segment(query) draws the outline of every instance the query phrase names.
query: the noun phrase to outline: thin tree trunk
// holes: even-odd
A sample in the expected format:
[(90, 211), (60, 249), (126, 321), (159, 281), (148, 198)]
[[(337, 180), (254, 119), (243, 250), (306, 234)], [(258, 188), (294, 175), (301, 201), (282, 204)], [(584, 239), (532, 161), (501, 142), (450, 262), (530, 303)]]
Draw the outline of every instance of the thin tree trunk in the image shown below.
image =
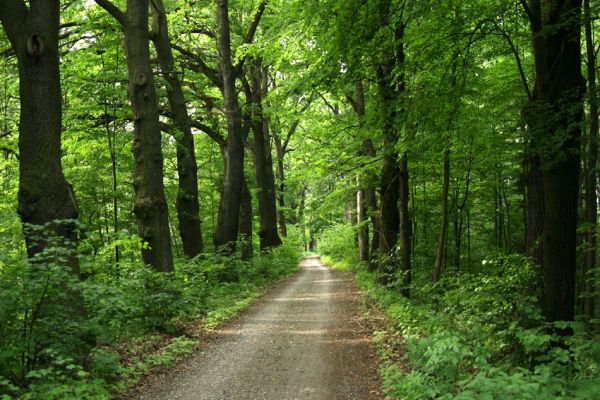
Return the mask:
[[(370, 218), (373, 229), (373, 236), (369, 250), (369, 231), (368, 226), (364, 226), (359, 233), (359, 240), (363, 240), (364, 248), (359, 251), (361, 260), (369, 262), (369, 269), (372, 273), (377, 267), (377, 260), (376, 258), (379, 246), (379, 234), (380, 236), (377, 201), (375, 186), (376, 177), (371, 174), (369, 174), (363, 178), (365, 182), (359, 190), (362, 194), (363, 206), (363, 213)], [(358, 118), (360, 126), (364, 128), (366, 112), (366, 106), (364, 85), (362, 81), (358, 80), (355, 85), (356, 97), (351, 103)], [(375, 159), (376, 152), (371, 139), (367, 138), (363, 142), (362, 148), (359, 154)]]
[(299, 210), (299, 223), (302, 233), (302, 238), (304, 245), (304, 250), (307, 251), (308, 247), (306, 233), (305, 209), (306, 194), (308, 189), (305, 184), (301, 192), (301, 198)]
[(369, 262), (369, 230), (366, 224), (367, 215), (366, 211), (365, 193), (364, 189), (358, 189), (356, 196), (357, 196), (356, 201), (357, 208), (356, 212), (357, 218), (357, 222), (359, 227), (357, 233), (358, 241), (359, 259), (362, 261)]
[(409, 212), (409, 202), (410, 198), (409, 189), (409, 175), (407, 154), (405, 152), (400, 160), (400, 183), (399, 187), (400, 219), (400, 239), (402, 251), (402, 263), (403, 283), (401, 291), (403, 296), (410, 297), (410, 286), (412, 279), (412, 264), (411, 255), (412, 247), (411, 243), (412, 239), (412, 221)]
[(583, 0), (587, 61), (587, 71), (589, 114), (589, 127), (587, 169), (585, 182), (586, 202), (586, 222), (589, 226), (586, 236), (587, 246), (584, 275), (586, 296), (584, 306), (584, 311), (587, 318), (591, 319), (595, 317), (595, 283), (596, 253), (597, 241), (596, 237), (597, 223), (597, 196), (596, 192), (597, 180), (596, 167), (597, 169), (599, 124), (598, 117), (598, 104), (596, 78), (596, 59), (592, 34), (592, 21), (589, 0)]
[[(117, 157), (115, 145), (116, 135), (116, 127), (113, 125), (111, 130), (111, 119), (114, 124), (116, 119), (116, 101), (112, 101), (112, 115), (109, 119), (109, 101), (105, 94), (104, 99), (105, 127), (111, 162), (112, 190), (112, 212), (113, 242), (118, 243), (119, 225), (118, 200), (117, 195), (118, 190), (117, 161)], [(120, 263), (121, 253), (119, 244), (115, 244), (114, 247), (114, 254), (115, 264), (114, 269), (116, 278), (120, 279)], [(119, 68), (119, 49), (117, 48), (115, 60), (115, 76), (118, 72)], [(102, 68), (106, 73), (106, 67), (103, 56), (101, 54)], [(115, 81), (113, 81), (112, 89), (115, 90)], [(107, 234), (110, 232), (107, 227)]]
[(450, 173), (450, 145), (447, 144), (444, 154), (443, 179), (442, 198), (442, 214), (441, 212), (442, 219), (436, 254), (436, 258), (434, 268), (434, 282), (438, 282), (441, 278), (443, 257), (444, 257), (444, 250), (446, 242), (448, 225), (448, 205)]
[(177, 143), (177, 165), (179, 182), (176, 204), (179, 226), (179, 232), (182, 242), (185, 255), (190, 258), (194, 257), (202, 252), (203, 245), (199, 212), (197, 168), (191, 124), (180, 80), (177, 75), (168, 30), (166, 14), (162, 0), (151, 0), (153, 21), (151, 38), (156, 49), (158, 60), (162, 74), (167, 83), (166, 88), (170, 111), (170, 116), (177, 131), (173, 134)]

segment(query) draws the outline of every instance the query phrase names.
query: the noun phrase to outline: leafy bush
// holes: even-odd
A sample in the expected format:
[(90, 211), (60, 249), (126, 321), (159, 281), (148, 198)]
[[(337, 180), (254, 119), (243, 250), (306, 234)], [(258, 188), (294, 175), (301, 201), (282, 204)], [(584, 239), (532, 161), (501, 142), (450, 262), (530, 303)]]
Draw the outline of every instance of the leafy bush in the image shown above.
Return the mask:
[(355, 244), (356, 228), (349, 224), (336, 224), (322, 231), (318, 241), (318, 251), (324, 256), (328, 257), (334, 261), (339, 262), (343, 261), (352, 264), (358, 263), (358, 255)]
[[(87, 279), (81, 281), (64, 265), (70, 254), (62, 246), (52, 247), (40, 256), (39, 262), (32, 264), (19, 252), (0, 254), (0, 365), (0, 399), (109, 399), (113, 391), (123, 389), (123, 379), (138, 379), (150, 368), (173, 363), (196, 348), (197, 339), (185, 336), (189, 324), (204, 320), (203, 326), (213, 327), (225, 321), (248, 306), (265, 284), (293, 272), (296, 268), (300, 257), (300, 235), (293, 227), (285, 244), (269, 252), (258, 255), (250, 262), (243, 262), (238, 259), (211, 254), (192, 260), (178, 260), (173, 274), (158, 273), (138, 263), (121, 261), (119, 279), (104, 272), (89, 274)], [(145, 337), (154, 332), (160, 332), (160, 337), (176, 336), (162, 351), (146, 350), (128, 356), (139, 359), (131, 367), (123, 367), (118, 350), (124, 347), (119, 343)], [(104, 271), (84, 256), (82, 257), (82, 271)]]
[[(537, 269), (521, 256), (505, 256), (485, 261), (487, 273), (471, 274), (449, 274), (436, 284), (429, 283), (412, 287), (412, 299), (405, 299), (399, 292), (376, 284), (373, 274), (366, 272), (366, 266), (356, 263), (352, 232), (349, 226), (337, 225), (324, 232), (320, 250), (344, 267), (353, 262), (357, 282), (365, 294), (374, 300), (387, 314), (392, 330), (401, 334), (406, 352), (401, 360), (389, 358), (391, 344), (380, 344), (380, 353), (386, 362), (381, 371), (387, 393), (391, 398), (406, 399), (518, 399), (564, 398), (593, 399), (600, 397), (600, 385), (594, 380), (600, 371), (600, 341), (590, 335), (581, 323), (563, 323), (549, 324), (543, 319), (535, 294), (539, 278)], [(555, 333), (568, 327), (575, 333), (566, 340)]]

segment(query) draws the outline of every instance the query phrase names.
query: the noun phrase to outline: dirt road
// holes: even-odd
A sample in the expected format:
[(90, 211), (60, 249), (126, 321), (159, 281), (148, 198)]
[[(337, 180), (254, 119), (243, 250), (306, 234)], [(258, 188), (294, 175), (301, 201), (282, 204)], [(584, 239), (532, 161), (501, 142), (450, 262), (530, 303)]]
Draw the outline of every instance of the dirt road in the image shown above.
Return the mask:
[(377, 373), (377, 363), (369, 334), (361, 324), (358, 308), (359, 295), (356, 288), (347, 276), (323, 266), (317, 256), (303, 259), (300, 270), (295, 276), (270, 292), (237, 322), (217, 333), (219, 338), (172, 372), (162, 381), (140, 389), (133, 398), (148, 400), (244, 400), (248, 399), (273, 400), (314, 399), (330, 400), (345, 399), (374, 400), (383, 398), (379, 392), (380, 382)]

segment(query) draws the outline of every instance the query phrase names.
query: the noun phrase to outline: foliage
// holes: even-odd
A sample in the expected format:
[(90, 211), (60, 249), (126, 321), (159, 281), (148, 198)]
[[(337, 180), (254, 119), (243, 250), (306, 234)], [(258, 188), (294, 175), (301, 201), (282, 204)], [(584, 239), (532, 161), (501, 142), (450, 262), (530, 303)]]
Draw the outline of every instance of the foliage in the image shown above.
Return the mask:
[[(140, 264), (128, 265), (118, 280), (94, 279), (79, 281), (64, 267), (49, 263), (32, 267), (20, 256), (0, 256), (0, 336), (0, 393), (24, 399), (95, 399), (112, 398), (110, 393), (134, 382), (153, 368), (169, 365), (191, 352), (198, 344), (198, 335), (189, 331), (190, 326), (201, 321), (203, 329), (215, 328), (247, 307), (265, 285), (294, 271), (300, 256), (298, 234), (292, 230), (290, 242), (249, 262), (207, 254), (204, 259), (180, 260), (174, 275), (166, 276)], [(142, 338), (153, 332), (175, 338), (153, 352), (145, 350), (126, 357), (139, 360), (123, 366), (120, 355), (126, 354), (127, 344), (136, 338)], [(75, 318), (70, 300), (74, 293), (85, 300), (85, 312)], [(220, 281), (222, 269), (234, 270), (238, 280), (224, 284)], [(60, 252), (62, 248), (51, 248), (49, 252)]]
[[(565, 340), (555, 332), (566, 327), (565, 323), (553, 325), (544, 321), (532, 289), (539, 282), (537, 269), (520, 256), (508, 256), (493, 260), (486, 260), (486, 272), (449, 275), (436, 284), (429, 284), (420, 289), (414, 288), (412, 299), (406, 299), (397, 292), (377, 285), (374, 276), (366, 271), (363, 264), (353, 267), (357, 281), (364, 293), (386, 312), (390, 323), (388, 336), (396, 332), (402, 337), (402, 343), (393, 345), (406, 349), (401, 359), (388, 358), (385, 341), (379, 340), (381, 355), (386, 362), (381, 371), (387, 392), (394, 399), (511, 399), (566, 398), (589, 399), (597, 397), (600, 390), (592, 381), (600, 365), (600, 340), (590, 337), (583, 324), (575, 323), (569, 325), (575, 333)], [(338, 247), (332, 254), (343, 254)], [(336, 265), (340, 258), (332, 257)]]

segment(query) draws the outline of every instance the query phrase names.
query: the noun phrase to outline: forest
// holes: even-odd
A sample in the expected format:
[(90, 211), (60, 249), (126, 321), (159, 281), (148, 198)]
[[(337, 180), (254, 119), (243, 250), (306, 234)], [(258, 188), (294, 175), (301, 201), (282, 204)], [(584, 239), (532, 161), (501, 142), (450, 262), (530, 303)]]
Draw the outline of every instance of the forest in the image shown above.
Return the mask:
[(196, 351), (202, 330), (218, 326), (247, 308), (271, 284), (294, 273), (302, 256), (320, 253), (325, 263), (353, 275), (367, 305), (384, 313), (387, 327), (374, 332), (384, 393), (390, 399), (600, 399), (600, 319), (598, 251), (598, 53), (600, 49), (600, 2), (583, 0), (0, 0), (0, 379), (0, 399), (126, 399), (128, 390), (154, 371), (167, 368)]

